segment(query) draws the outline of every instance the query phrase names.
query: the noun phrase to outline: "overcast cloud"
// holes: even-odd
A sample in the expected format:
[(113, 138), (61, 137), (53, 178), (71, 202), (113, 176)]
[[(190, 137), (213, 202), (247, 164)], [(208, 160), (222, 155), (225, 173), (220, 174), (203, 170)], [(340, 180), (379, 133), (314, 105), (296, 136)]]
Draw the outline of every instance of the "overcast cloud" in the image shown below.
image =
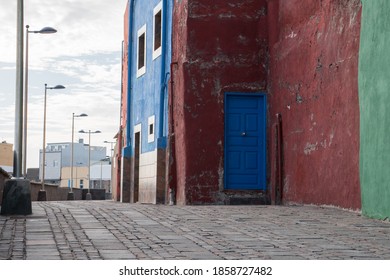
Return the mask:
[[(80, 129), (102, 130), (102, 134), (92, 135), (92, 145), (106, 145), (108, 154), (110, 147), (102, 142), (112, 141), (119, 128), (120, 87), (121, 83), (121, 49), (123, 37), (123, 20), (127, 0), (64, 0), (60, 1), (46, 0), (25, 0), (25, 16), (24, 25), (29, 24), (31, 30), (39, 30), (46, 26), (56, 28), (58, 32), (50, 35), (36, 34), (29, 34), (29, 99), (28, 146), (27, 163), (28, 167), (38, 167), (39, 150), (42, 145), (44, 83), (50, 86), (61, 84), (65, 86), (66, 90), (49, 90), (47, 104), (47, 142), (71, 142), (72, 113), (87, 113), (88, 117), (75, 119), (75, 140), (82, 138), (88, 141), (86, 135), (76, 133)], [(14, 116), (16, 48), (16, 1), (0, 0), (0, 83), (0, 141), (14, 142)]]

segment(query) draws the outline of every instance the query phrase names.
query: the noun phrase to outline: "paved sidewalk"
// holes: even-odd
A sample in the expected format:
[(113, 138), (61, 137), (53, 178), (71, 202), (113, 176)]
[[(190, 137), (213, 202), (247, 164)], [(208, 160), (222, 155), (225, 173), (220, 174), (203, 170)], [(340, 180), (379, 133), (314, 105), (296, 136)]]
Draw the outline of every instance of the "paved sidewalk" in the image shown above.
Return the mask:
[(390, 259), (390, 223), (366, 218), (357, 213), (332, 208), (311, 206), (177, 206), (155, 205), (123, 204), (110, 201), (66, 201), (64, 202), (33, 202), (33, 215), (26, 217), (0, 216), (0, 259), (38, 260), (129, 259), (308, 259)]

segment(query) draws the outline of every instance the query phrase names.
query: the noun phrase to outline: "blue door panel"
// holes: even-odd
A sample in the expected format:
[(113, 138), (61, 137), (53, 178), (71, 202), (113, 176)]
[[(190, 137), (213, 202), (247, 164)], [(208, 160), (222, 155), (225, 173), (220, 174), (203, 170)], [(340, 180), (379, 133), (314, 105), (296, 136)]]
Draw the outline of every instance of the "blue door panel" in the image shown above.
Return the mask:
[[(245, 136), (247, 137), (237, 136), (230, 136), (230, 144), (232, 147), (237, 146), (241, 148), (243, 146), (245, 146), (250, 147), (248, 146), (256, 147), (259, 145), (257, 137), (251, 137)], [(239, 131), (239, 135), (241, 135), (241, 131)]]
[(258, 115), (256, 114), (247, 114), (246, 117), (246, 131), (249, 132), (257, 132), (258, 128)]
[(240, 109), (244, 108), (251, 109), (257, 109), (258, 107), (256, 103), (257, 102), (246, 102), (248, 101), (244, 99), (243, 100), (241, 96), (231, 96), (230, 98), (232, 102), (232, 106), (229, 108), (234, 109)]
[(229, 176), (229, 180), (231, 184), (237, 186), (236, 188), (239, 189), (240, 187), (238, 186), (242, 186), (241, 188), (245, 189), (249, 189), (251, 185), (256, 184), (257, 184), (258, 180), (258, 175), (256, 174), (243, 175), (239, 174), (233, 174)]
[(227, 93), (225, 99), (225, 189), (244, 190), (266, 190), (266, 98), (264, 94), (249, 94)]
[(241, 163), (240, 153), (238, 152), (229, 152), (228, 158), (229, 156), (229, 160), (230, 158), (228, 165), (228, 169), (232, 169), (230, 170), (236, 169), (240, 169)]
[(241, 116), (238, 114), (229, 114), (228, 118), (229, 118), (228, 122), (230, 123), (230, 130), (232, 131), (236, 131), (240, 130), (241, 126)]
[(259, 166), (258, 165), (258, 157), (257, 153), (253, 152), (246, 152), (245, 155), (245, 168), (248, 169), (253, 169), (257, 170)]

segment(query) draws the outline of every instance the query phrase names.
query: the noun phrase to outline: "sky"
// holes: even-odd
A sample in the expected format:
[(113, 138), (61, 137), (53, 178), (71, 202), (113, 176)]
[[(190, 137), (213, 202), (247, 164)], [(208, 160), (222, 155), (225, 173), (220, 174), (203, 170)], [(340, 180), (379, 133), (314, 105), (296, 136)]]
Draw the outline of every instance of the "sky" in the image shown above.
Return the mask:
[[(123, 34), (124, 16), (127, 0), (24, 0), (24, 26), (28, 24), (31, 32), (48, 26), (58, 30), (56, 34), (29, 34), (28, 80), (29, 80), (27, 156), (27, 168), (37, 168), (39, 164), (39, 150), (42, 149), (44, 99), (45, 83), (50, 87), (62, 84), (67, 89), (47, 91), (47, 118), (46, 143), (72, 142), (72, 113), (78, 114), (85, 113), (89, 117), (75, 118), (75, 141), (82, 137), (88, 144), (88, 134), (78, 134), (79, 130), (93, 131), (100, 130), (102, 134), (92, 134), (91, 145), (107, 147), (107, 155), (110, 155), (111, 146), (103, 141), (115, 141), (113, 138), (119, 129), (121, 77), (121, 58)], [(17, 0), (0, 0), (0, 141), (14, 144), (16, 79), (16, 46)]]

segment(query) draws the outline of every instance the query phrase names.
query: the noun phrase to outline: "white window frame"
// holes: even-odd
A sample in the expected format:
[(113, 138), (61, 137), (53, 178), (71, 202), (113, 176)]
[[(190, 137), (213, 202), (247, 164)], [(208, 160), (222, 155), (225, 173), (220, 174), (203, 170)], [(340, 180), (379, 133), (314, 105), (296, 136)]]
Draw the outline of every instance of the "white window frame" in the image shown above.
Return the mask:
[[(153, 60), (154, 60), (162, 54), (162, 46), (163, 42), (162, 29), (164, 18), (163, 19), (162, 1), (160, 1), (160, 3), (154, 8), (153, 13), (153, 54), (152, 53)], [(159, 48), (155, 50), (155, 36), (156, 32), (155, 27), (155, 22), (156, 16), (160, 11), (161, 13), (161, 31), (160, 29), (161, 40), (160, 42), (161, 44)]]
[[(148, 118), (148, 128), (147, 126), (148, 132), (148, 143), (151, 143), (155, 141), (155, 115), (153, 115)], [(153, 125), (153, 133), (150, 133), (150, 126)]]
[[(140, 28), (137, 33), (137, 58), (136, 56), (137, 64), (137, 78), (145, 74), (146, 72), (146, 58), (147, 54), (146, 49), (147, 42), (146, 33), (146, 24)], [(145, 40), (144, 47), (144, 51), (143, 49), (144, 55), (144, 66), (140, 68), (139, 67), (139, 56), (140, 52), (139, 47), (139, 40), (142, 35), (144, 35)]]

